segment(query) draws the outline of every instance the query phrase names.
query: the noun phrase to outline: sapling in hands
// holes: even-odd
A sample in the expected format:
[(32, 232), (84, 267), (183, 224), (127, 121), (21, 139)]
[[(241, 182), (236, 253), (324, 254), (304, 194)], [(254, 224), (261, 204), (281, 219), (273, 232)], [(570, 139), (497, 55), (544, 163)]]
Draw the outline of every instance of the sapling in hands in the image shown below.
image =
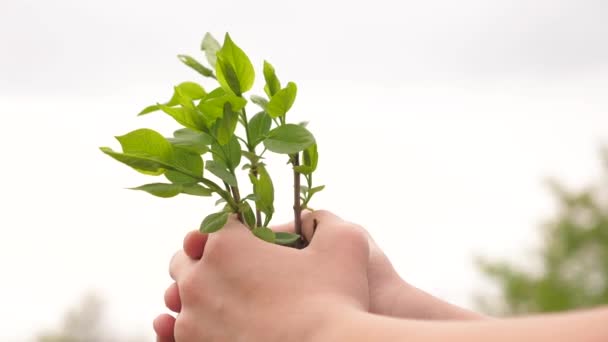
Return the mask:
[[(202, 232), (211, 233), (221, 229), (227, 221), (229, 215), (233, 213), (258, 237), (269, 242), (302, 248), (307, 244), (301, 232), (301, 211), (307, 207), (314, 194), (322, 190), (325, 186), (313, 186), (313, 174), (317, 167), (318, 155), (315, 138), (303, 124), (288, 123), (287, 115), (295, 100), (297, 92), (296, 83), (290, 82), (283, 88), (272, 65), (265, 61), (263, 67), (265, 96), (251, 95), (249, 101), (244, 95), (252, 88), (255, 78), (254, 67), (246, 54), (226, 35), (222, 46), (207, 32), (201, 46), (210, 67), (206, 67), (190, 56), (178, 55), (179, 60), (203, 76), (216, 80), (219, 86), (209, 92), (198, 83), (187, 81), (175, 86), (170, 101), (145, 107), (139, 116), (161, 110), (183, 126), (167, 138), (153, 130), (144, 128), (116, 137), (122, 148), (122, 152), (117, 152), (107, 147), (100, 148), (104, 153), (146, 175), (159, 176), (164, 175), (168, 182), (149, 183), (135, 188), (160, 197), (171, 197), (181, 194), (208, 196), (216, 194), (220, 197), (216, 203), (224, 205), (223, 209), (204, 218), (200, 227)], [(286, 155), (293, 171), (295, 233), (275, 232), (268, 228), (274, 213), (274, 185), (264, 162), (264, 155), (267, 151)], [(238, 171), (246, 172), (253, 192), (244, 196), (244, 189), (239, 184)], [(262, 109), (249, 118), (246, 109), (250, 101)], [(307, 184), (300, 184), (302, 175)]]

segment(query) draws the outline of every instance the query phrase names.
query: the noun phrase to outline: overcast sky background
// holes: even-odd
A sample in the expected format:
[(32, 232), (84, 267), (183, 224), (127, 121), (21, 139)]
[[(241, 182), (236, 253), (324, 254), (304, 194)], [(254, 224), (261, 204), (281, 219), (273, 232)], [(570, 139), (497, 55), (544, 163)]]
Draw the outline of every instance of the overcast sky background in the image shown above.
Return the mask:
[[(472, 292), (491, 289), (477, 273), (472, 261), (474, 255), (492, 255), (530, 263), (528, 251), (537, 243), (536, 227), (556, 209), (542, 180), (552, 176), (575, 188), (599, 176), (598, 148), (608, 137), (608, 3), (602, 0), (420, 1), (172, 1), (4, 0), (0, 2), (0, 139), (2, 150), (2, 212), (0, 216), (1, 322), (0, 340), (14, 341), (37, 330), (58, 324), (61, 312), (91, 288), (109, 299), (111, 324), (118, 332), (151, 334), (151, 319), (163, 309), (162, 295), (170, 280), (167, 273), (169, 259), (188, 230), (195, 229), (212, 207), (212, 199), (189, 197), (162, 199), (123, 189), (155, 181), (118, 164), (97, 150), (99, 146), (118, 147), (113, 137), (144, 126), (169, 134), (178, 126), (161, 113), (138, 118), (134, 115), (144, 106), (170, 98), (172, 86), (186, 80), (203, 81), (174, 57), (179, 53), (197, 54), (201, 38), (208, 30), (220, 39), (227, 30), (260, 70), (264, 58), (272, 61), (282, 82), (295, 81), (300, 90), (290, 119), (309, 120), (319, 143), (320, 169), (316, 179), (328, 186), (314, 202), (368, 228), (406, 280), (452, 302), (471, 307)], [(278, 221), (289, 219), (289, 178), (276, 159)]]

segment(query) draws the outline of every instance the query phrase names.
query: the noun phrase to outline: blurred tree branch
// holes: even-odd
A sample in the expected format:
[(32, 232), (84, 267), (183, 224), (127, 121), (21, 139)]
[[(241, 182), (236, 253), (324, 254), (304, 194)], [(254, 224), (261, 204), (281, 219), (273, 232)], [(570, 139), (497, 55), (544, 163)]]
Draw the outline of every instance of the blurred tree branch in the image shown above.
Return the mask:
[(484, 296), (477, 296), (477, 302), (481, 309), (492, 314), (520, 314), (536, 312), (553, 312), (594, 306), (608, 303), (608, 149), (604, 148), (601, 154), (603, 165), (603, 173), (600, 182), (588, 186), (581, 190), (575, 191), (566, 190), (558, 181), (548, 181), (549, 186), (559, 203), (559, 212), (542, 227), (543, 245), (536, 253), (541, 269), (537, 272), (512, 265), (503, 261), (490, 261), (484, 258), (479, 258), (478, 262), (481, 272), (498, 285), (501, 295), (501, 299), (493, 301)]

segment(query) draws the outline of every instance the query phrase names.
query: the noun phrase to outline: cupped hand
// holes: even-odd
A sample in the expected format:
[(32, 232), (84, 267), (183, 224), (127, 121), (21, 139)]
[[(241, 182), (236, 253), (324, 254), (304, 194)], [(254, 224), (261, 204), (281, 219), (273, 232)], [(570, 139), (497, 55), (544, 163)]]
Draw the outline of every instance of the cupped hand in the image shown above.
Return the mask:
[[(322, 230), (323, 218), (318, 217), (318, 228), (311, 243), (306, 249), (301, 250), (270, 244), (253, 236), (244, 225), (233, 219), (220, 231), (209, 236), (191, 232), (184, 241), (184, 249), (176, 254), (171, 262), (170, 273), (176, 284), (169, 288), (165, 295), (166, 304), (170, 309), (179, 313), (176, 319), (168, 315), (161, 315), (153, 323), (160, 342), (221, 341), (275, 341), (300, 340), (311, 338), (336, 308), (346, 308), (369, 311), (369, 293), (367, 273), (369, 256), (369, 242), (363, 231), (353, 229), (346, 223)], [(312, 228), (312, 216), (303, 221)]]

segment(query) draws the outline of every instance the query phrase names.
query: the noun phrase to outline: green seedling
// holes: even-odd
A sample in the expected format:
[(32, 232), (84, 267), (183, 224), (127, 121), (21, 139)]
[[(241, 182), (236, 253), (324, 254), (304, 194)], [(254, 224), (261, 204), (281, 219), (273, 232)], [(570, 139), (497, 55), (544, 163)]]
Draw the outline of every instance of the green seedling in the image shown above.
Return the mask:
[[(104, 153), (146, 175), (166, 177), (166, 181), (147, 184), (133, 188), (164, 198), (185, 194), (197, 196), (220, 196), (215, 205), (223, 205), (222, 209), (205, 217), (199, 229), (205, 233), (214, 233), (225, 225), (230, 214), (236, 214), (255, 236), (269, 242), (303, 248), (309, 243), (302, 236), (301, 210), (308, 208), (313, 195), (322, 190), (325, 186), (313, 186), (313, 175), (318, 163), (317, 145), (314, 137), (307, 129), (305, 123), (294, 124), (287, 121), (287, 115), (295, 102), (298, 87), (292, 81), (282, 86), (271, 64), (264, 60), (263, 71), (265, 82), (264, 95), (251, 95), (248, 100), (245, 96), (253, 86), (255, 78), (254, 67), (245, 52), (235, 44), (227, 33), (222, 45), (207, 32), (201, 45), (209, 66), (205, 66), (191, 56), (183, 55), (177, 56), (183, 63), (219, 85), (210, 92), (198, 83), (189, 81), (176, 85), (168, 102), (155, 104), (142, 109), (139, 116), (162, 110), (183, 127), (175, 131), (172, 137), (166, 137), (151, 129), (143, 128), (116, 137), (123, 151), (117, 152), (107, 147), (100, 147)], [(267, 152), (284, 154), (293, 170), (293, 208), (296, 234), (272, 231), (269, 226), (274, 213), (274, 190), (273, 181), (267, 170), (264, 157)], [(252, 192), (242, 197), (243, 189), (239, 184), (239, 173), (246, 174)], [(260, 108), (254, 116), (248, 117), (247, 108), (251, 103)], [(300, 184), (303, 175), (306, 185)]]

